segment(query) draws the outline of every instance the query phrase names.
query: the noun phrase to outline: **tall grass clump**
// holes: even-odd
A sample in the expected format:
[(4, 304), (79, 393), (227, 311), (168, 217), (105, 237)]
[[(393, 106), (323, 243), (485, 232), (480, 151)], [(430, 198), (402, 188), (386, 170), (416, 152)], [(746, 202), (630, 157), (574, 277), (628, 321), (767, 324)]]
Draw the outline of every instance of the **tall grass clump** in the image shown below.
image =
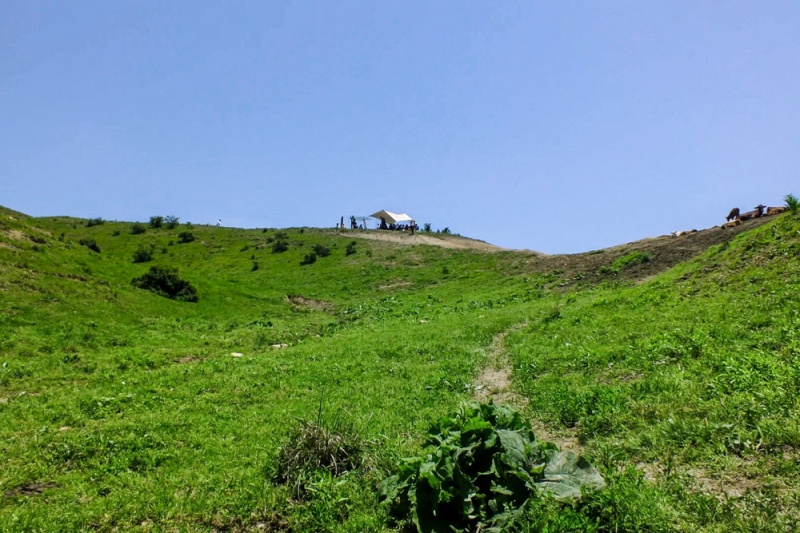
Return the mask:
[(288, 441), (279, 450), (277, 470), (274, 478), (279, 482), (292, 484), (298, 496), (302, 495), (306, 481), (311, 479), (317, 472), (327, 472), (335, 476), (339, 476), (362, 466), (365, 460), (366, 440), (347, 414), (340, 409), (330, 419), (324, 415), (321, 400), (316, 416), (309, 419), (301, 419), (290, 435)]
[(144, 224), (138, 223), (134, 223), (131, 227), (130, 232), (132, 235), (136, 235), (143, 234), (146, 232), (146, 228)]

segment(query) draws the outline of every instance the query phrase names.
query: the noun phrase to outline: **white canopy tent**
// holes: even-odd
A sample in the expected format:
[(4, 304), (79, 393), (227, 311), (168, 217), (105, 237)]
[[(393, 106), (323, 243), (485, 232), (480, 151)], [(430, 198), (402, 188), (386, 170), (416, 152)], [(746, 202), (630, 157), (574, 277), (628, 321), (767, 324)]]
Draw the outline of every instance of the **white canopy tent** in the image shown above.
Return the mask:
[(399, 214), (391, 212), (384, 210), (375, 213), (370, 216), (377, 219), (384, 218), (387, 223), (393, 223), (395, 224), (403, 222), (407, 222), (411, 223), (415, 221), (408, 215), (404, 213), (403, 214)]

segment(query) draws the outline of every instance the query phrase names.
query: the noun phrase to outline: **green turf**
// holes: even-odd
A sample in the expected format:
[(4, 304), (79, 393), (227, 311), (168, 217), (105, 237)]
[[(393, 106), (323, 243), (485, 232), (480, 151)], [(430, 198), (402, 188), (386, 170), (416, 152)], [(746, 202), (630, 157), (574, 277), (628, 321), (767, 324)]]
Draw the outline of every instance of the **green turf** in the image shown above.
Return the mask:
[[(400, 458), (418, 453), (429, 424), (469, 400), (494, 336), (505, 331), (515, 390), (529, 400), (525, 413), (555, 431), (573, 434), (610, 483), (606, 490), (569, 507), (546, 501), (530, 502), (522, 529), (560, 531), (785, 531), (798, 527), (798, 446), (800, 442), (800, 316), (797, 301), (800, 222), (788, 214), (641, 284), (607, 283), (565, 289), (556, 272), (535, 272), (520, 252), (485, 253), (357, 240), (354, 254), (345, 254), (352, 239), (327, 230), (305, 228), (244, 230), (203, 226), (151, 229), (134, 236), (131, 223), (110, 222), (86, 228), (86, 220), (63, 217), (32, 218), (5, 209), (0, 212), (0, 415), (0, 531), (146, 530), (205, 531), (219, 530), (378, 531), (395, 528), (376, 503), (376, 486)], [(338, 479), (319, 473), (302, 499), (275, 480), (278, 452), (299, 421), (316, 415), (320, 402), (328, 416), (343, 410), (358, 429), (366, 447), (365, 466)], [(130, 284), (154, 265), (173, 267), (198, 290), (198, 303), (172, 301)], [(330, 248), (332, 254), (306, 266), (300, 263), (316, 244)], [(134, 253), (141, 246), (153, 251), (151, 262), (134, 263)], [(277, 238), (289, 242), (287, 252), (271, 253)], [(180, 244), (178, 235), (189, 230), (196, 240)], [(93, 238), (100, 253), (78, 243)], [(42, 494), (21, 493), (39, 482)]]

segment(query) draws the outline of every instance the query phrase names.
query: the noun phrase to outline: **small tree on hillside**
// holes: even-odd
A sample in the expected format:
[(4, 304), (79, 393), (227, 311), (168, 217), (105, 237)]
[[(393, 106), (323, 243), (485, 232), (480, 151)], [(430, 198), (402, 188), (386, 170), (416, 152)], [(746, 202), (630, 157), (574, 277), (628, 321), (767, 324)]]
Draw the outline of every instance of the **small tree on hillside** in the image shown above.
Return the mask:
[(149, 224), (151, 228), (157, 229), (162, 227), (164, 221), (164, 217), (160, 216), (152, 216), (151, 215)]
[(179, 222), (179, 218), (178, 217), (170, 216), (166, 216), (164, 219), (164, 226), (168, 229), (173, 229), (178, 226)]
[(787, 206), (793, 215), (797, 215), (798, 207), (800, 207), (800, 200), (791, 194), (787, 194), (784, 199)]

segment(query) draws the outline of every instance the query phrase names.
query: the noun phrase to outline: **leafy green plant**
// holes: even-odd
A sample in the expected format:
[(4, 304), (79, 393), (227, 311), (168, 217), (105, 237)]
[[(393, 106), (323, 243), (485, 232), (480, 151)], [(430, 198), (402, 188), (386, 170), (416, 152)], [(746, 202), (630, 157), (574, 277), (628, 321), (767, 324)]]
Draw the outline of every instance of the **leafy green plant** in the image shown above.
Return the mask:
[(164, 226), (168, 229), (173, 229), (179, 225), (179, 218), (174, 216), (168, 216), (164, 217)]
[(259, 268), (259, 264), (256, 260), (252, 262), (251, 271), (257, 271)]
[(459, 531), (478, 531), (508, 526), (521, 512), (527, 502), (545, 491), (561, 500), (573, 500), (581, 498), (581, 489), (596, 490), (606, 486), (602, 477), (587, 461), (570, 453), (559, 453), (554, 445), (536, 440), (530, 425), (517, 411), (491, 403), (485, 404), (474, 403), (462, 407), (455, 416), (443, 418), (431, 428), (426, 445), (429, 451), (423, 456), (405, 459), (398, 465), (399, 473), (384, 480), (380, 490), (380, 499), (394, 516), (400, 518), (410, 517), (420, 532)]
[(98, 226), (104, 224), (105, 222), (103, 219), (98, 217), (99, 218), (91, 218), (87, 220), (86, 225), (87, 229), (89, 227)]
[(146, 232), (146, 228), (144, 224), (138, 223), (134, 223), (131, 227), (130, 233), (134, 235), (143, 234)]
[(98, 253), (100, 253), (100, 249), (95, 240), (91, 238), (83, 238), (78, 241), (78, 243)]
[(180, 301), (193, 302), (197, 302), (198, 298), (196, 290), (189, 282), (179, 278), (177, 269), (170, 267), (152, 266), (143, 276), (132, 279), (132, 283), (135, 287), (151, 291), (164, 297)]
[(423, 231), (427, 233), (429, 233), (432, 231), (431, 228), (431, 223), (424, 223), (423, 227)]
[(163, 226), (164, 218), (163, 216), (151, 216), (150, 219), (149, 223), (150, 227), (151, 227), (155, 229), (161, 228)]
[(133, 263), (140, 263), (147, 262), (151, 261), (154, 249), (154, 244), (146, 245), (140, 244), (138, 248), (134, 251), (133, 258)]
[(183, 244), (192, 242), (196, 239), (192, 232), (186, 231), (185, 231), (178, 234), (178, 239), (177, 239), (179, 244)]
[(347, 256), (355, 254), (357, 252), (356, 248), (357, 244), (356, 241), (352, 241), (347, 245), (345, 253), (346, 257)]
[(305, 255), (303, 259), (300, 263), (300, 265), (307, 265), (315, 263), (317, 259), (317, 255), (316, 253), (312, 251), (311, 253)]
[(449, 227), (446, 227), (440, 231), (442, 232), (440, 233), (445, 234), (451, 234), (451, 229), (450, 231)]
[(785, 203), (793, 215), (797, 215), (798, 207), (800, 207), (800, 199), (791, 194), (787, 194), (784, 198)]

